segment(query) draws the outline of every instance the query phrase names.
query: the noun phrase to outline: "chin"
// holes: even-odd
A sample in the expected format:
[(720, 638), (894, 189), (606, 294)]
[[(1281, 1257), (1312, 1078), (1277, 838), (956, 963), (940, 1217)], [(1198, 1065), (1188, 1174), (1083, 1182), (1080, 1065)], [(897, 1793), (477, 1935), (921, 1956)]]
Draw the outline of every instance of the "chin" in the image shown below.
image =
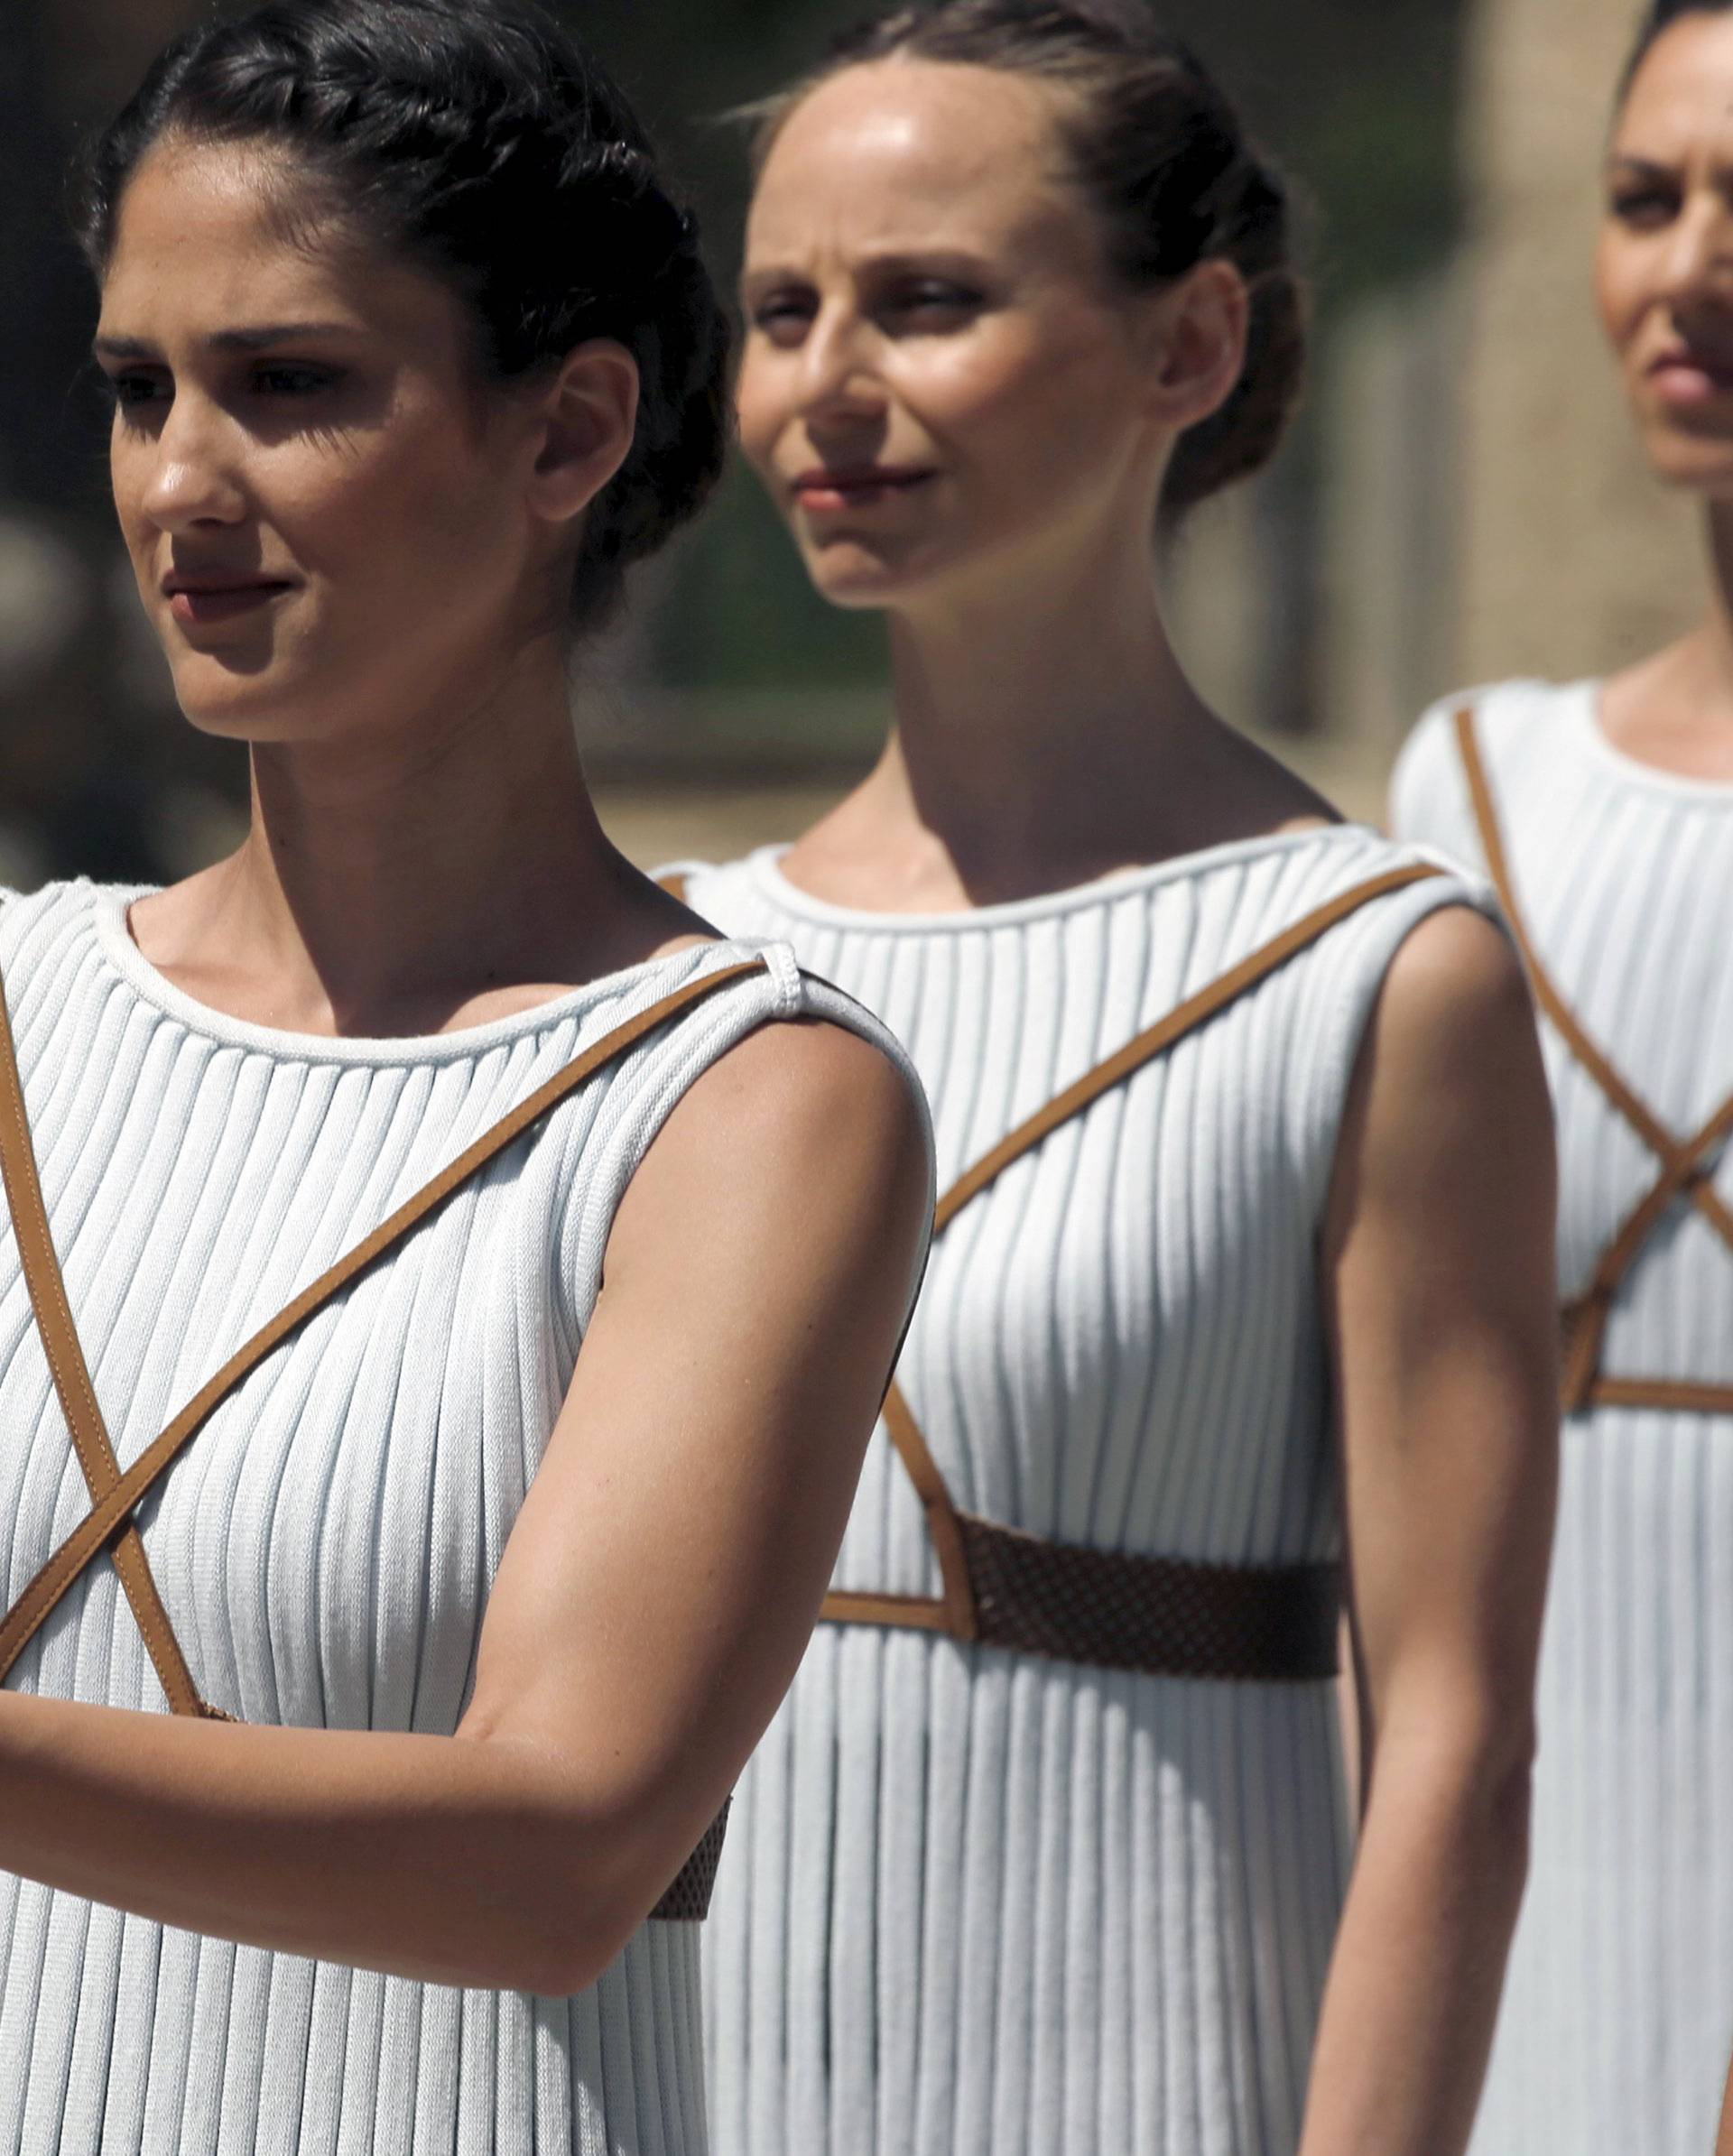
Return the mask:
[(202, 734), (242, 743), (260, 743), (297, 737), (309, 731), (304, 717), (297, 725), (297, 714), (302, 712), (308, 699), (286, 693), (284, 684), (263, 677), (227, 674), (215, 682), (203, 668), (176, 671), (174, 680), (175, 698), (187, 722)]
[(918, 570), (907, 564), (895, 564), (849, 543), (806, 552), (806, 566), (816, 592), (829, 604), (845, 610), (873, 611), (887, 609), (923, 590), (931, 582), (931, 570), (925, 564)]

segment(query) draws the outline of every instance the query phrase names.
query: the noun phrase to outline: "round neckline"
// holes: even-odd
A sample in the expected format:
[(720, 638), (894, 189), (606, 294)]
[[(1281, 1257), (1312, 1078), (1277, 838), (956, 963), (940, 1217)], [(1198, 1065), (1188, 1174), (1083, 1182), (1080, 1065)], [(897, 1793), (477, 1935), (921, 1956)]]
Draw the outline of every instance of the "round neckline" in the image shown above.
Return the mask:
[(186, 994), (146, 958), (132, 935), (128, 916), (131, 905), (155, 886), (86, 885), (97, 946), (112, 967), (139, 997), (192, 1033), (224, 1045), (267, 1054), (283, 1060), (384, 1067), (463, 1062), (516, 1041), (561, 1027), (598, 1003), (629, 992), (635, 984), (681, 967), (693, 975), (719, 957), (730, 961), (745, 946), (721, 939), (638, 962), (524, 1010), (477, 1025), (431, 1034), (384, 1037), (311, 1034), (279, 1029), (230, 1015)]
[(1577, 700), (1577, 718), (1586, 750), (1591, 757), (1624, 782), (1705, 807), (1733, 810), (1733, 781), (1699, 778), (1648, 762), (1619, 747), (1606, 732), (1602, 712), (1604, 679), (1591, 678), (1568, 685), (1562, 693)]
[(1268, 854), (1289, 852), (1309, 845), (1379, 837), (1367, 824), (1345, 821), (1289, 832), (1271, 833), (1220, 844), (1027, 898), (942, 911), (881, 911), (844, 906), (810, 893), (785, 876), (780, 864), (792, 849), (792, 842), (763, 846), (746, 856), (744, 865), (762, 895), (789, 912), (820, 925), (888, 932), (936, 932), (1011, 927), (1085, 907), (1109, 902), (1180, 879)]

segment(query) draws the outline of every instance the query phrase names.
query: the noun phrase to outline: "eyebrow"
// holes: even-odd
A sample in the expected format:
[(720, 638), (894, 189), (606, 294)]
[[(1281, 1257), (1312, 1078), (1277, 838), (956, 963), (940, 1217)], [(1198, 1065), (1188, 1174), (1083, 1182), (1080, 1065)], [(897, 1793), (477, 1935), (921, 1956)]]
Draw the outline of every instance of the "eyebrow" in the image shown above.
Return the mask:
[[(338, 321), (299, 321), (252, 326), (215, 332), (204, 341), (212, 348), (224, 351), (253, 352), (295, 341), (360, 335), (357, 326)], [(159, 356), (154, 347), (138, 338), (97, 335), (93, 348), (98, 356), (129, 360), (145, 360)]]

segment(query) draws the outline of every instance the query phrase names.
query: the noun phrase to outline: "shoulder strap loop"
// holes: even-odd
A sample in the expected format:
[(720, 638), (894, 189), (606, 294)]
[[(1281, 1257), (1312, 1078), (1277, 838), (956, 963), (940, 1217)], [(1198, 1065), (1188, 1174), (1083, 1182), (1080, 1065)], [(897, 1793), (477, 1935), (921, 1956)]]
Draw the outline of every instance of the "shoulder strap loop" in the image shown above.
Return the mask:
[(99, 1492), (92, 1485), (93, 1509), (38, 1571), (0, 1624), (0, 1682), (79, 1575), (115, 1536), (127, 1529), (136, 1508), (220, 1403), (270, 1352), (401, 1242), (416, 1226), (580, 1085), (663, 1023), (729, 984), (765, 967), (754, 958), (724, 967), (688, 982), (618, 1027), (564, 1067), (484, 1134), (245, 1343), (135, 1461)]
[[(1310, 913), (1179, 1005), (1021, 1124), (957, 1180), (941, 1198), (935, 1213), (935, 1235), (1005, 1171), (1098, 1099), (1224, 1010), (1340, 922), (1379, 897), (1442, 874), (1434, 865), (1420, 863), (1388, 871), (1354, 886)], [(962, 1641), (978, 1637), (979, 1617), (959, 1513), (900, 1388), (894, 1383), (883, 1410), (888, 1435), (923, 1505), (942, 1586), (941, 1599), (833, 1590), (825, 1599), (822, 1615), (830, 1621), (898, 1624), (941, 1630)]]

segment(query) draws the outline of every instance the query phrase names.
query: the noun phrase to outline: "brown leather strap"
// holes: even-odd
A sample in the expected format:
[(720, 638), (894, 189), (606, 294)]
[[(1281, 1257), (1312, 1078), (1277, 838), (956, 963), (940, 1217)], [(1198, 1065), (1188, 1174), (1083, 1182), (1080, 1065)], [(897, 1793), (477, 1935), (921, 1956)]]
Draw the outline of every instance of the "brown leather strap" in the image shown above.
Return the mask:
[(263, 1359), (320, 1309), (396, 1246), (414, 1227), (581, 1084), (659, 1026), (733, 981), (765, 968), (755, 958), (716, 969), (669, 994), (578, 1056), (504, 1117), (252, 1337), (190, 1402), (152, 1444), (93, 1501), (91, 1511), (40, 1569), (0, 1624), (0, 1682), (82, 1571), (128, 1522), (138, 1505), (222, 1402)]
[(1596, 1378), (1589, 1387), (1584, 1405), (1733, 1415), (1733, 1385), (1701, 1383), (1686, 1381)]
[[(118, 1465), (91, 1383), (84, 1353), (70, 1311), (43, 1200), (8, 1013), (0, 991), (0, 1169), (23, 1276), (54, 1387), (91, 1500), (98, 1501), (112, 1489), (120, 1476)], [(130, 1524), (112, 1549), (113, 1561), (172, 1712), (185, 1716), (206, 1712), (163, 1606), (138, 1531)]]
[[(940, 1199), (935, 1215), (935, 1235), (1005, 1171), (1109, 1090), (1214, 1017), (1349, 916), (1378, 898), (1443, 873), (1431, 864), (1414, 864), (1367, 879), (1313, 911), (1169, 1013), (1019, 1125), (961, 1176)], [(899, 1387), (893, 1383), (884, 1409), (888, 1433), (923, 1505), (942, 1583), (941, 1598), (832, 1589), (823, 1600), (822, 1621), (941, 1631), (959, 1640), (987, 1640), (978, 1608), (982, 1587), (975, 1557), (996, 1545), (991, 1538), (1018, 1534), (959, 1512)], [(1100, 1551), (1041, 1542), (1065, 1565), (1083, 1601), (1091, 1600), (1095, 1587), (1082, 1580)], [(1180, 1560), (1128, 1558), (1115, 1563), (1175, 1568)], [(1150, 1649), (1140, 1667), (1171, 1670), (1171, 1664)], [(1066, 1659), (1088, 1661), (1102, 1659), (1089, 1652), (1067, 1652)], [(1070, 1634), (1072, 1648), (1087, 1648), (1092, 1633)], [(1303, 1618), (1288, 1628), (1306, 1633)]]
[(1536, 949), (1516, 899), (1511, 870), (1471, 705), (1455, 712), (1456, 737), (1487, 865), (1527, 971), (1536, 1001), (1578, 1061), (1661, 1162), (1662, 1174), (1608, 1245), (1584, 1293), (1565, 1307), (1562, 1399), (1568, 1412), (1620, 1395), (1619, 1404), (1659, 1405), (1662, 1393), (1697, 1402), (1719, 1400), (1721, 1388), (1672, 1384), (1669, 1380), (1608, 1381), (1599, 1375), (1606, 1326), (1617, 1291), (1668, 1210), (1682, 1198), (1695, 1204), (1733, 1252), (1733, 1215), (1710, 1180), (1711, 1157), (1733, 1133), (1733, 1097), (1729, 1097), (1695, 1135), (1682, 1142), (1667, 1130), (1588, 1033), (1550, 976)]
[(1320, 939), (1334, 926), (1377, 898), (1443, 873), (1431, 864), (1417, 864), (1387, 872), (1353, 887), (1306, 916), (1177, 1007), (1019, 1125), (973, 1166), (941, 1198), (935, 1215), (935, 1235), (1006, 1169), (1066, 1122), (1204, 1023)]
[[(1693, 1141), (1682, 1147), (1587, 1032), (1558, 989), (1535, 948), (1516, 897), (1494, 800), (1475, 727), (1473, 707), (1466, 706), (1458, 710), (1455, 722), (1459, 746), (1469, 783), (1471, 803), (1490, 874), (1530, 978), (1537, 1002), (1571, 1051), (1613, 1106), (1660, 1159), (1668, 1163), (1681, 1152), (1694, 1158), (1699, 1147)], [(1691, 1198), (1733, 1250), (1733, 1214), (1710, 1182), (1692, 1187)]]

